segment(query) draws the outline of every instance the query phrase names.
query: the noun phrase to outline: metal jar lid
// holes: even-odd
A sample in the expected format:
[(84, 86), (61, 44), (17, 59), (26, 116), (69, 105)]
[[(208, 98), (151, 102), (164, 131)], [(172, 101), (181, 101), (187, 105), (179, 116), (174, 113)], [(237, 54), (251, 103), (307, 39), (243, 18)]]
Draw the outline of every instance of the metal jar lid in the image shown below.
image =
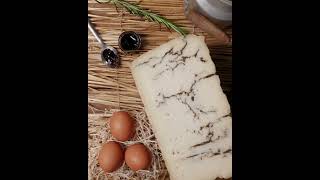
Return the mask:
[(197, 11), (213, 21), (218, 21), (224, 24), (232, 24), (232, 0), (185, 0), (185, 6), (187, 11), (188, 7), (192, 3), (194, 7), (191, 8), (193, 8)]

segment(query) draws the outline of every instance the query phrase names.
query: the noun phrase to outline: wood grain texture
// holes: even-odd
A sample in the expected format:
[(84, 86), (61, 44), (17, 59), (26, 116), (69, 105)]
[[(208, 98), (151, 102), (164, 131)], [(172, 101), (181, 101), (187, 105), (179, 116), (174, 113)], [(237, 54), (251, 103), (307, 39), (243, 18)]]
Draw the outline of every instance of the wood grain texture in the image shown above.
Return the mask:
[[(130, 63), (138, 56), (178, 36), (177, 32), (172, 32), (166, 28), (154, 22), (148, 22), (141, 18), (130, 14), (121, 8), (117, 8), (113, 5), (109, 4), (100, 4), (93, 0), (88, 0), (88, 15), (103, 39), (107, 44), (113, 46), (119, 51), (122, 64), (119, 69), (111, 69), (102, 64), (100, 58), (100, 46), (88, 30), (88, 91), (90, 111), (94, 108), (100, 110), (114, 108), (119, 108), (127, 110), (142, 110), (143, 106), (129, 68)], [(227, 95), (231, 105), (232, 79), (232, 45), (221, 45), (214, 36), (209, 35), (193, 25), (190, 21), (185, 18), (184, 13), (183, 0), (164, 0), (160, 1), (152, 0), (136, 0), (131, 2), (139, 3), (142, 7), (146, 8), (163, 16), (186, 29), (191, 33), (198, 35), (202, 35), (206, 37), (206, 42), (210, 50), (212, 58), (216, 66), (217, 72), (220, 77), (223, 90)], [(118, 44), (118, 38), (122, 31), (134, 31), (141, 35), (143, 43), (142, 47), (139, 51), (130, 54), (126, 54), (119, 49)], [(232, 33), (230, 29), (228, 33), (231, 37)]]
[[(111, 116), (111, 114), (106, 114), (105, 110), (115, 109), (119, 109), (127, 111), (143, 111), (143, 105), (133, 79), (129, 66), (133, 60), (142, 54), (178, 36), (177, 32), (172, 32), (163, 26), (153, 22), (148, 22), (139, 17), (132, 15), (121, 9), (109, 4), (100, 4), (93, 0), (88, 0), (88, 15), (103, 39), (107, 44), (113, 46), (119, 51), (122, 64), (119, 69), (111, 69), (102, 64), (100, 57), (100, 46), (94, 38), (92, 34), (88, 31), (88, 99), (89, 103), (88, 108), (89, 113), (88, 118), (92, 116), (107, 115)], [(129, 2), (134, 2), (138, 3), (143, 7), (158, 13), (163, 16), (186, 29), (191, 33), (198, 35), (202, 35), (206, 37), (206, 42), (210, 50), (211, 55), (216, 67), (217, 73), (220, 77), (222, 88), (227, 95), (232, 109), (231, 93), (232, 95), (232, 45), (221, 45), (214, 36), (209, 35), (198, 28), (193, 26), (191, 22), (184, 17), (183, 0), (132, 0)], [(134, 31), (141, 35), (143, 45), (139, 51), (130, 54), (126, 54), (119, 49), (118, 44), (118, 37), (124, 31), (130, 31)], [(95, 179), (109, 179), (105, 176), (100, 178), (92, 178)], [(230, 29), (227, 33), (231, 36), (232, 33)], [(92, 123), (90, 120), (89, 124), (94, 125), (99, 122)], [(132, 180), (137, 178), (128, 178)], [(89, 150), (95, 151), (93, 148)], [(165, 176), (168, 180), (168, 175)]]

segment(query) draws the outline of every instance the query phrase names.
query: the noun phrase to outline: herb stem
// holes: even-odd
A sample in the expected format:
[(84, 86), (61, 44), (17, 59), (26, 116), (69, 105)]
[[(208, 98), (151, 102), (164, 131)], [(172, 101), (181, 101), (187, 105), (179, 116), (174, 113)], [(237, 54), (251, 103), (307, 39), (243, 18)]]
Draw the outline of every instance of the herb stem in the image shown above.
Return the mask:
[(124, 8), (130, 13), (138, 16), (143, 17), (149, 21), (156, 22), (160, 24), (164, 24), (168, 29), (172, 29), (184, 36), (188, 33), (186, 30), (176, 25), (164, 17), (149, 11), (142, 9), (139, 5), (127, 2), (128, 1), (122, 0), (95, 0), (99, 3), (111, 3), (115, 5), (116, 7), (120, 7)]

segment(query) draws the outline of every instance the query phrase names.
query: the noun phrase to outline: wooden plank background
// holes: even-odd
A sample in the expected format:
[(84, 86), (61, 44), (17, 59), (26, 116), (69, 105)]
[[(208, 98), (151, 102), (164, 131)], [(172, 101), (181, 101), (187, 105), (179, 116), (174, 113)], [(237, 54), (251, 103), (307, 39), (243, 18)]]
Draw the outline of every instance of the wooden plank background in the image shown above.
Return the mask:
[[(114, 5), (106, 4), (100, 4), (93, 0), (88, 0), (88, 15), (99, 33), (107, 44), (113, 46), (119, 51), (122, 64), (119, 69), (114, 69), (108, 68), (101, 62), (100, 55), (100, 46), (88, 30), (88, 102), (89, 100), (88, 109), (89, 113), (88, 118), (92, 116), (97, 116), (110, 117), (112, 113), (108, 110), (115, 109), (119, 109), (127, 111), (143, 111), (143, 106), (130, 71), (129, 66), (132, 61), (143, 53), (152, 49), (178, 36), (177, 32), (172, 32), (164, 27), (156, 23), (144, 21), (142, 18), (132, 15), (121, 9), (116, 9)], [(217, 70), (217, 73), (220, 77), (222, 87), (227, 96), (232, 108), (232, 45), (221, 45), (214, 37), (209, 35), (198, 28), (193, 26), (191, 22), (185, 18), (184, 13), (183, 0), (129, 0), (141, 5), (141, 6), (166, 17), (166, 18), (188, 30), (191, 33), (204, 36)], [(134, 31), (141, 35), (143, 43), (141, 50), (130, 54), (126, 54), (121, 51), (118, 46), (118, 38), (121, 33), (128, 30)], [(103, 118), (102, 123), (97, 121), (93, 121), (92, 127), (104, 126), (106, 121)], [(93, 147), (99, 147), (99, 144), (94, 144)], [(228, 33), (231, 37), (232, 33), (230, 29)], [(89, 149), (92, 154), (95, 150)]]
[[(110, 45), (118, 49), (122, 63), (121, 68), (117, 70), (113, 69), (107, 68), (101, 63), (100, 56), (100, 46), (88, 30), (88, 80), (89, 112), (107, 109), (118, 108), (129, 110), (143, 110), (143, 105), (137, 91), (129, 68), (130, 62), (143, 53), (156, 47), (179, 35), (175, 32), (171, 32), (166, 28), (154, 22), (148, 22), (141, 18), (130, 14), (120, 8), (116, 9), (114, 5), (108, 4), (100, 4), (93, 0), (88, 0), (88, 15), (105, 42)], [(232, 104), (231, 96), (232, 92), (232, 45), (222, 45), (218, 43), (214, 36), (209, 35), (198, 28), (193, 26), (191, 22), (185, 18), (184, 13), (183, 0), (132, 0), (131, 2), (139, 3), (143, 7), (160, 14), (170, 20), (186, 29), (191, 33), (198, 35), (202, 35), (206, 37), (206, 42), (209, 48), (219, 76), (220, 76), (222, 87), (229, 99), (231, 106)], [(134, 31), (141, 35), (143, 42), (142, 49), (137, 52), (130, 54), (123, 53), (118, 47), (118, 38), (121, 32), (130, 30)], [(231, 30), (227, 32), (231, 36)]]

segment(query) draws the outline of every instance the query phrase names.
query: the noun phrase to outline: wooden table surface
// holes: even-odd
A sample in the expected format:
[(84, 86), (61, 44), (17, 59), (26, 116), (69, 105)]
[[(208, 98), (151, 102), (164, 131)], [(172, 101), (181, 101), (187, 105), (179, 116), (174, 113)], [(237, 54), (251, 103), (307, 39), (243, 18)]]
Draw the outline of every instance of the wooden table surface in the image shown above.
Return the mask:
[[(100, 4), (93, 0), (88, 0), (88, 15), (99, 33), (106, 43), (116, 48), (119, 52), (122, 63), (121, 67), (117, 70), (105, 67), (100, 58), (100, 46), (88, 30), (88, 102), (89, 100), (88, 109), (90, 114), (105, 113), (105, 110), (116, 109), (120, 109), (128, 111), (143, 111), (143, 105), (137, 90), (129, 68), (130, 63), (136, 58), (142, 54), (176, 37), (178, 34), (170, 31), (164, 27), (157, 24), (158, 23), (144, 21), (143, 19), (130, 14), (120, 8), (116, 9), (114, 5), (106, 4)], [(222, 87), (227, 96), (232, 108), (232, 45), (221, 45), (214, 37), (209, 35), (198, 28), (193, 26), (191, 22), (185, 18), (184, 13), (183, 0), (130, 0), (139, 4), (143, 7), (164, 16), (168, 19), (186, 29), (193, 34), (205, 36), (205, 40), (208, 46), (213, 60), (216, 66), (217, 73), (220, 77)], [(143, 43), (141, 50), (135, 53), (126, 54), (121, 51), (118, 46), (118, 37), (124, 31), (131, 31), (136, 32), (141, 35)], [(231, 30), (227, 34), (232, 35)]]
[[(122, 65), (118, 72), (119, 77), (116, 77), (117, 72), (113, 69), (107, 68), (101, 63), (100, 56), (100, 47), (90, 32), (88, 32), (88, 39), (89, 43), (88, 48), (88, 61), (89, 71), (88, 76), (89, 80), (88, 85), (89, 102), (90, 106), (100, 109), (111, 108), (117, 108), (119, 105), (129, 110), (141, 110), (143, 106), (131, 75), (129, 68), (130, 62), (143, 53), (156, 47), (176, 37), (177, 33), (168, 31), (170, 30), (153, 22), (148, 22), (141, 18), (130, 14), (120, 8), (116, 9), (114, 5), (108, 4), (100, 4), (93, 0), (88, 0), (88, 13), (92, 22), (106, 43), (117, 48), (120, 53), (120, 57), (122, 61)], [(231, 104), (232, 82), (232, 46), (221, 45), (214, 37), (209, 35), (193, 25), (190, 21), (185, 18), (184, 13), (183, 0), (163, 0), (159, 1), (155, 0), (134, 0), (130, 2), (137, 2), (143, 7), (165, 16), (166, 18), (188, 30), (191, 33), (205, 36), (207, 44), (209, 48), (219, 76), (220, 76), (222, 88), (228, 97)], [(121, 32), (132, 30), (141, 35), (143, 42), (143, 46), (140, 51), (132, 54), (124, 54), (118, 47), (118, 38)], [(230, 30), (229, 35), (233, 34)]]

